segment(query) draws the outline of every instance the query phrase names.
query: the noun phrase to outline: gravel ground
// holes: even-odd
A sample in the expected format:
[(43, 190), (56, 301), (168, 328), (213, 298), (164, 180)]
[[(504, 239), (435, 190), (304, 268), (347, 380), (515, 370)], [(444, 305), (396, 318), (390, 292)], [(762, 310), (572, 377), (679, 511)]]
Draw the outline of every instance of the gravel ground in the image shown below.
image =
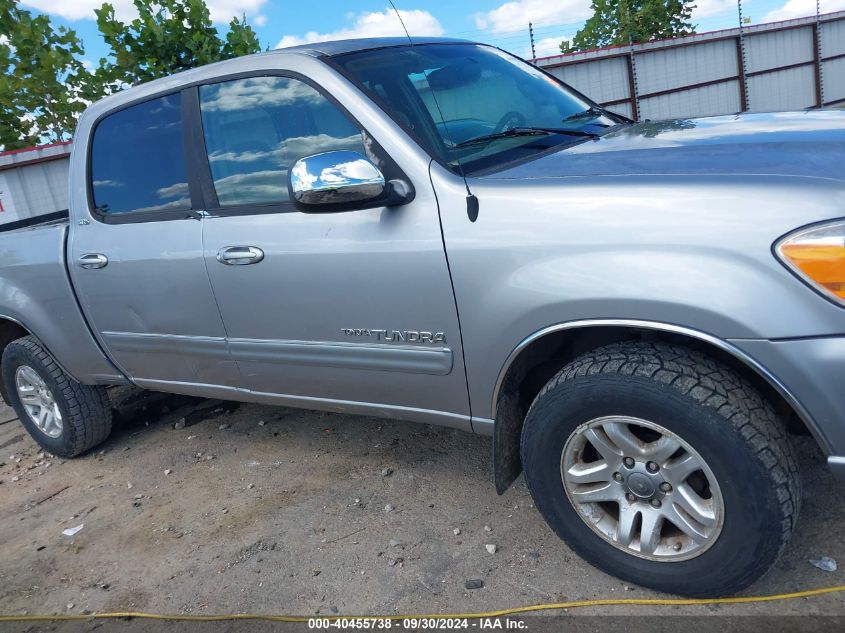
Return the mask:
[[(597, 598), (661, 596), (610, 577), (582, 562), (544, 525), (521, 480), (501, 498), (492, 487), (490, 439), (452, 430), (396, 421), (160, 396), (116, 393), (122, 415), (110, 440), (93, 453), (71, 461), (43, 455), (8, 408), (0, 408), (0, 612), (9, 614), (105, 612), (126, 610), (193, 614), (241, 612), (311, 614), (475, 612), (528, 604)], [(775, 568), (747, 592), (755, 595), (845, 583), (845, 491), (830, 476), (811, 440), (797, 437), (806, 499), (793, 542)], [(845, 593), (770, 604), (668, 607), (666, 615), (845, 615)], [(586, 608), (577, 614), (644, 614), (643, 606)], [(822, 571), (808, 562), (823, 555), (841, 561), (837, 572)], [(466, 580), (482, 580), (482, 588), (467, 590)], [(63, 530), (83, 525), (74, 536), (62, 535)]]

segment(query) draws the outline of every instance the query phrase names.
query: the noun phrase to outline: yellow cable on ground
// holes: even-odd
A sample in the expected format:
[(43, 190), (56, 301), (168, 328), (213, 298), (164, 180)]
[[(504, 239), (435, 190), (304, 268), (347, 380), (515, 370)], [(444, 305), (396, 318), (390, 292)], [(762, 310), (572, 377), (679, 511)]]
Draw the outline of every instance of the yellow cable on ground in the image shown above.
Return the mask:
[(320, 619), (333, 621), (343, 619), (372, 619), (391, 620), (441, 618), (452, 619), (472, 619), (501, 617), (540, 611), (559, 610), (603, 606), (673, 606), (739, 604), (771, 602), (813, 597), (828, 594), (845, 592), (845, 585), (834, 586), (788, 593), (770, 595), (696, 599), (599, 599), (532, 605), (478, 613), (397, 615), (374, 615), (344, 616), (340, 615), (296, 616), (251, 614), (202, 615), (160, 614), (137, 612), (118, 612), (86, 614), (36, 615), (0, 615), (0, 622), (65, 621), (75, 621), (99, 619), (135, 618), (157, 620), (211, 622), (215, 621), (254, 620), (288, 622), (307, 622), (314, 619)]

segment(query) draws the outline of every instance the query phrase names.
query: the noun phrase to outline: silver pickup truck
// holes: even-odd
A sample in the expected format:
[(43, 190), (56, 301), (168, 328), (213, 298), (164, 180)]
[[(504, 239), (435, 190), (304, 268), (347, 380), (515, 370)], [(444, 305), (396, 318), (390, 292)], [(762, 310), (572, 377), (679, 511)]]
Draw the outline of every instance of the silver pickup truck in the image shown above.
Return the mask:
[(158, 391), (415, 420), (492, 436), (496, 489), (502, 494), (522, 471), (539, 512), (575, 552), (609, 573), (660, 590), (689, 595), (729, 594), (749, 585), (772, 565), (793, 532), (802, 494), (790, 433), (808, 431), (840, 476), (845, 469), (845, 111), (814, 111), (637, 123), (607, 111), (546, 73), (498, 49), (462, 41), (378, 39), (308, 45), (210, 65), (132, 88), (92, 105), (80, 119), (70, 162), (70, 218), (0, 234), (0, 336), (3, 394), (37, 442), (51, 453), (75, 457), (110, 435), (111, 411), (105, 387), (123, 383)]

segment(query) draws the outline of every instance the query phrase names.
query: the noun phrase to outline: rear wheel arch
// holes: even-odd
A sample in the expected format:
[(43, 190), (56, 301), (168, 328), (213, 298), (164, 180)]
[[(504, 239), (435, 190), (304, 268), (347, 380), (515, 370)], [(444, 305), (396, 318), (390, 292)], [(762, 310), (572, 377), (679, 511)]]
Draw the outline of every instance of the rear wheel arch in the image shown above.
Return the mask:
[[(0, 314), (0, 357), (10, 342), (32, 334), (31, 332), (27, 329), (18, 321), (12, 318)], [(8, 395), (2, 381), (0, 379), (0, 395), (6, 403), (9, 403)]]
[[(53, 361), (70, 377), (78, 381), (75, 375), (69, 371), (62, 362), (61, 363), (36, 332), (22, 321), (10, 316), (4, 314), (0, 314), (0, 358), (8, 345), (15, 340), (28, 336), (32, 336), (38, 343), (50, 356)], [(6, 403), (9, 403), (6, 392), (4, 387), (0, 383), (0, 395)]]
[(494, 440), (493, 444), (494, 480), (498, 494), (502, 494), (522, 472), (519, 446), (524, 419), (533, 400), (549, 380), (568, 363), (583, 354), (609, 344), (626, 341), (664, 342), (684, 346), (706, 354), (743, 377), (770, 402), (782, 419), (787, 421), (789, 432), (813, 435), (822, 452), (829, 453), (829, 448), (823, 435), (815, 428), (811, 419), (802, 406), (777, 379), (739, 349), (709, 334), (690, 328), (650, 321), (618, 320), (589, 320), (568, 322), (544, 328), (523, 340), (512, 352), (500, 371), (493, 397)]

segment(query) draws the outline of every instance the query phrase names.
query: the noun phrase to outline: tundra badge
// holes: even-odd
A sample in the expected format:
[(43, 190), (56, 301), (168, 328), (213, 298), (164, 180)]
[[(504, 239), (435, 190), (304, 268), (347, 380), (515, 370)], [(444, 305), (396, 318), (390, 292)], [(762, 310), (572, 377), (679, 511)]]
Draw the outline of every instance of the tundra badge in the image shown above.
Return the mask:
[(434, 344), (446, 342), (444, 332), (416, 331), (403, 331), (379, 329), (355, 328), (341, 328), (341, 332), (346, 336), (353, 337), (371, 337), (378, 341), (383, 341), (389, 343), (429, 343)]

